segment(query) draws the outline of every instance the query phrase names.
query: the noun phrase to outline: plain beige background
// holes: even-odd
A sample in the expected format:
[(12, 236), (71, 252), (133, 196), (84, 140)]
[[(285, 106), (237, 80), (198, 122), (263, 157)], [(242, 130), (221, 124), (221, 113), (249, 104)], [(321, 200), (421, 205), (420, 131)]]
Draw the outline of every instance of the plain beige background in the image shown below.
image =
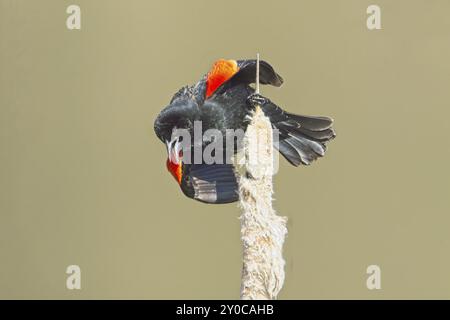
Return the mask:
[[(0, 298), (146, 298), (239, 298), (241, 264), (238, 212), (236, 205), (208, 206), (185, 198), (165, 168), (166, 150), (153, 133), (153, 119), (181, 86), (196, 82), (217, 58), (253, 58), (258, 51), (286, 79), (282, 89), (263, 87), (261, 92), (291, 112), (333, 116), (338, 136), (330, 145), (327, 156), (309, 167), (294, 168), (283, 161), (275, 182), (277, 211), (289, 217), (289, 234), (285, 248), (286, 280), (280, 299), (341, 298), (450, 298), (450, 191), (449, 157), (450, 4), (447, 0), (375, 1), (230, 1), (49, 1), (0, 0)], [(65, 287), (67, 265), (79, 264), (82, 271), (82, 291), (69, 291)], [(382, 8), (382, 30), (370, 31), (366, 28), (366, 6), (375, 3)], [(378, 264), (382, 270), (382, 290), (370, 291), (365, 287), (367, 265)], [(77, 4), (81, 6), (82, 30), (70, 31), (65, 27), (67, 5)]]

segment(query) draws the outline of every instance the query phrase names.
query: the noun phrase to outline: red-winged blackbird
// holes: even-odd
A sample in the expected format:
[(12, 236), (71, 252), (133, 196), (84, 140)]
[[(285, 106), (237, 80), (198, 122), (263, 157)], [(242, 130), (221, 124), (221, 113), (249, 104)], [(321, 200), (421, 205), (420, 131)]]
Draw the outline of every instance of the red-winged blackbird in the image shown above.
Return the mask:
[[(155, 132), (159, 139), (167, 145), (168, 154), (167, 167), (179, 184), (185, 195), (196, 200), (208, 203), (226, 203), (238, 201), (238, 184), (233, 165), (228, 163), (218, 164), (196, 164), (192, 161), (183, 161), (183, 155), (180, 150), (180, 142), (178, 138), (173, 139), (172, 134), (173, 130), (182, 128), (188, 130), (194, 138), (194, 121), (201, 121), (202, 127), (202, 133), (209, 129), (218, 129), (225, 135), (226, 129), (240, 129), (245, 130), (249, 122), (249, 116), (256, 105), (260, 105), (264, 113), (270, 120), (274, 129), (279, 129), (279, 151), (292, 165), (297, 166), (301, 164), (308, 165), (319, 157), (324, 155), (326, 148), (326, 142), (334, 138), (335, 133), (332, 127), (333, 119), (325, 117), (294, 115), (283, 110), (268, 99), (258, 94), (250, 85), (255, 82), (256, 74), (256, 60), (222, 60), (215, 61), (209, 72), (195, 85), (183, 87), (175, 94), (167, 107), (163, 109), (156, 119), (154, 125)], [(266, 61), (260, 61), (259, 82), (263, 84), (269, 84), (278, 87), (282, 85), (283, 80)]]

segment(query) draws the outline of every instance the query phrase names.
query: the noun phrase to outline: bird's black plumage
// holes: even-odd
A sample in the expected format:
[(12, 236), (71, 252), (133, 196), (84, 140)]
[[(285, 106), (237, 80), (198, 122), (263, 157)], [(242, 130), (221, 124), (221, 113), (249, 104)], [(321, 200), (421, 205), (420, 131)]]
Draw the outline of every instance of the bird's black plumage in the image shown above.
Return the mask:
[[(206, 95), (208, 83), (208, 75), (204, 76), (197, 84), (181, 88), (173, 97), (169, 105), (163, 109), (156, 119), (154, 125), (155, 132), (159, 139), (166, 144), (172, 140), (172, 129), (177, 128), (187, 129), (193, 139), (194, 135), (194, 121), (201, 121), (203, 133), (209, 129), (218, 129), (224, 136), (224, 148), (226, 139), (225, 135), (227, 129), (239, 129), (246, 130), (248, 123), (249, 117), (255, 105), (260, 105), (262, 110), (272, 123), (274, 129), (278, 129), (280, 134), (278, 148), (280, 152), (294, 167), (301, 164), (308, 165), (319, 157), (323, 156), (326, 150), (326, 142), (334, 138), (335, 133), (332, 127), (333, 120), (327, 117), (304, 116), (286, 112), (267, 98), (255, 93), (254, 89), (249, 85), (255, 82), (256, 66), (256, 60), (237, 60), (238, 71), (218, 87), (210, 96)], [(238, 200), (237, 192), (238, 182), (231, 164), (192, 164), (184, 163), (181, 159), (181, 176), (177, 178), (182, 190), (187, 196), (203, 202), (212, 203), (226, 203)], [(267, 62), (260, 61), (260, 83), (281, 86), (284, 81)]]

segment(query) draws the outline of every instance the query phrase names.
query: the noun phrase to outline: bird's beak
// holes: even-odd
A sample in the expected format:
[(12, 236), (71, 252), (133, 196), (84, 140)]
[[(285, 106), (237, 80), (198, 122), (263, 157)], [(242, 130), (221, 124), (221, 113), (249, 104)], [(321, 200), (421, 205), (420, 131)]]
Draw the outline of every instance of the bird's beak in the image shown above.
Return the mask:
[(169, 161), (174, 164), (180, 164), (180, 158), (181, 144), (179, 141), (179, 137), (176, 137), (169, 141), (166, 140), (166, 143)]

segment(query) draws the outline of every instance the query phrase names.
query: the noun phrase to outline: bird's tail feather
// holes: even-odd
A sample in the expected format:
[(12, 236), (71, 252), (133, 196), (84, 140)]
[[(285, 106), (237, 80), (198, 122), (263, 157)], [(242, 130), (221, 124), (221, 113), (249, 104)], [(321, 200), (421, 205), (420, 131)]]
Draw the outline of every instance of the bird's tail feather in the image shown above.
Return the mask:
[(326, 149), (326, 144), (329, 140), (333, 139), (336, 135), (333, 129), (333, 120), (327, 117), (311, 116), (305, 116), (293, 114), (285, 112), (280, 108), (276, 106), (276, 110), (272, 107), (268, 108), (266, 115), (268, 115), (274, 127), (279, 130), (279, 142), (277, 147), (280, 152), (289, 162), (295, 166), (302, 164), (307, 166), (320, 157), (324, 156)]

